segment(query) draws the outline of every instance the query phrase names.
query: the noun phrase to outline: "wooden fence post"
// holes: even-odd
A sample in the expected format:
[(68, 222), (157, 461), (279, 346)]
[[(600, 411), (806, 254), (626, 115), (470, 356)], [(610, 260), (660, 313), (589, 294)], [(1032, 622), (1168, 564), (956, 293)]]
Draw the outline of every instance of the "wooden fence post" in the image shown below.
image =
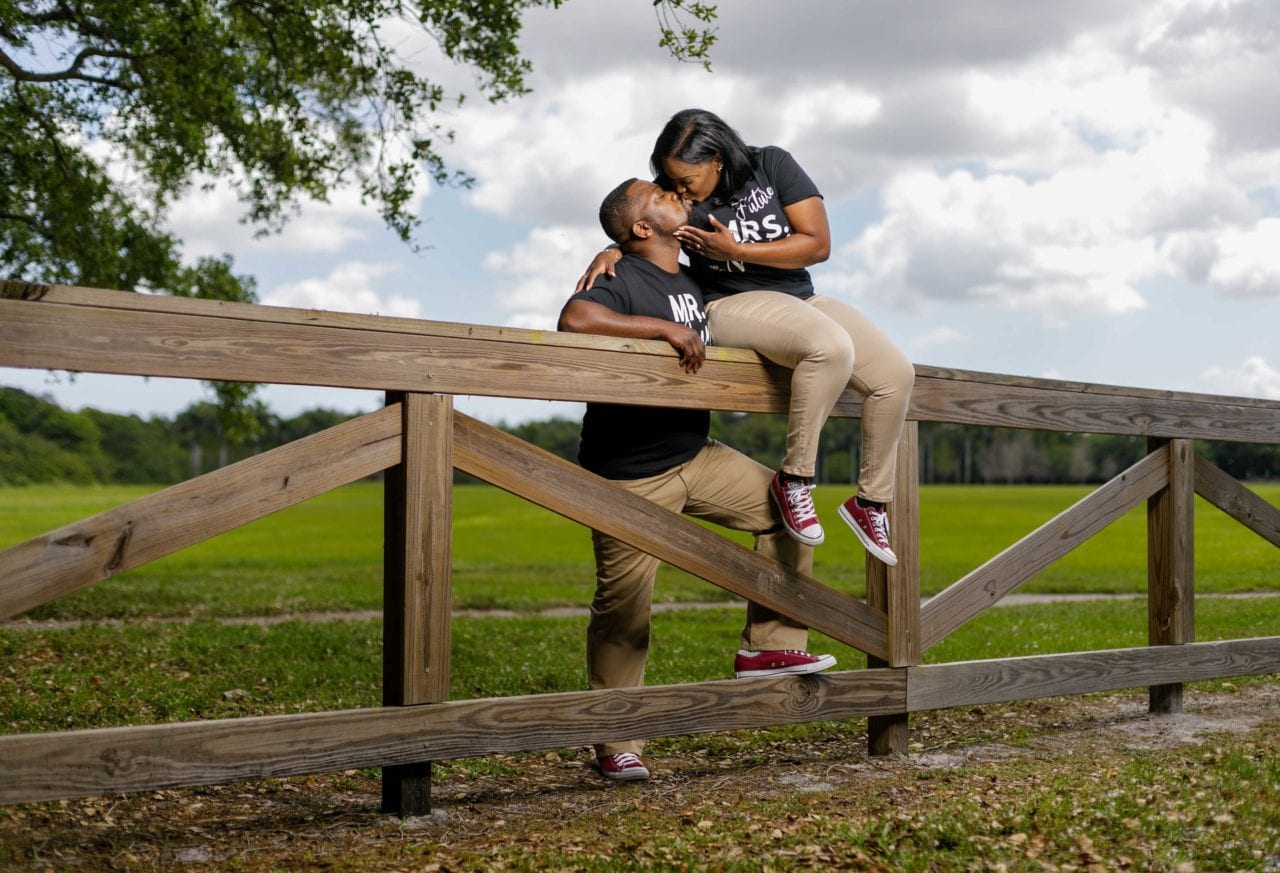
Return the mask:
[[(1194, 642), (1194, 531), (1195, 459), (1192, 439), (1148, 439), (1148, 447), (1151, 452), (1167, 445), (1169, 456), (1169, 485), (1148, 499), (1148, 628), (1150, 645), (1175, 645)], [(1149, 711), (1153, 713), (1177, 713), (1183, 710), (1183, 684), (1175, 683), (1149, 686)]]
[[(387, 394), (387, 403), (402, 403), (402, 461), (387, 471), (384, 496), (384, 638), (383, 705), (402, 706), (440, 702), (448, 699), (451, 637), (451, 534), (453, 401), (451, 395)], [(431, 808), (431, 765), (429, 761), (383, 767), (382, 811), (408, 816), (427, 814)]]
[[(899, 444), (893, 502), (889, 506), (890, 530), (898, 564), (891, 568), (869, 554), (866, 559), (868, 605), (887, 612), (888, 661), (868, 656), (868, 667), (902, 667), (919, 665), (921, 658), (920, 635), (919, 473), (918, 421), (905, 422)], [(906, 754), (908, 745), (908, 713), (869, 717), (868, 722), (868, 750), (871, 755)]]

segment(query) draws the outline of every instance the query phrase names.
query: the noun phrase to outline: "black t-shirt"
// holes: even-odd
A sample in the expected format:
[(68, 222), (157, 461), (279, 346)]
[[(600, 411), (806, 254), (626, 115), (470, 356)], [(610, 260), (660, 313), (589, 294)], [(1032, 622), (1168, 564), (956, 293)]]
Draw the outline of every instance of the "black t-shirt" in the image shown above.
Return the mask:
[[(706, 410), (635, 406), (589, 402), (583, 421), (578, 461), (586, 469), (609, 479), (635, 479), (656, 475), (693, 457), (707, 443), (710, 415)], [(640, 256), (626, 255), (615, 265), (616, 277), (600, 276), (591, 288), (574, 297), (603, 305), (621, 314), (654, 317), (676, 322), (697, 331), (706, 343), (710, 341), (701, 290), (683, 267), (673, 275)]]
[[(709, 215), (713, 215), (733, 233), (735, 239), (743, 243), (766, 242), (790, 236), (793, 232), (784, 213), (784, 207), (820, 194), (815, 184), (787, 151), (773, 145), (752, 150), (755, 164), (752, 176), (727, 199), (713, 197), (694, 206), (691, 224), (703, 229), (710, 229)], [(782, 269), (745, 262), (712, 261), (699, 255), (689, 255), (693, 276), (703, 289), (708, 302), (739, 292), (753, 290), (775, 290), (806, 299), (814, 294), (811, 278), (806, 269)]]

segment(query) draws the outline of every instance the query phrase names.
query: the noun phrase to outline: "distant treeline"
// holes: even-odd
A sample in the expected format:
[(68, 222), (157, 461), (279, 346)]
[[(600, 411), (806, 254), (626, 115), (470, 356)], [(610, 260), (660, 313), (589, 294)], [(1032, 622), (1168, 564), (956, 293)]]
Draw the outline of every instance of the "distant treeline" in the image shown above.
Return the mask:
[[(75, 484), (172, 484), (325, 429), (354, 416), (318, 408), (288, 419), (279, 417), (260, 404), (255, 407), (254, 437), (237, 446), (228, 441), (214, 403), (195, 403), (171, 419), (109, 413), (91, 409), (70, 413), (49, 400), (14, 388), (0, 387), (0, 486), (63, 482)], [(1105, 481), (1141, 457), (1147, 449), (1144, 438), (985, 428), (927, 422), (920, 425), (921, 480), (926, 483), (1080, 483)], [(786, 432), (785, 416), (713, 413), (711, 435), (774, 468), (782, 458)], [(1280, 445), (1197, 442), (1197, 450), (1236, 478), (1253, 481), (1280, 480)], [(819, 482), (852, 482), (859, 460), (860, 431), (857, 420), (832, 420), (824, 427), (818, 473)], [(554, 418), (504, 427), (509, 433), (570, 460), (576, 459), (579, 422)]]

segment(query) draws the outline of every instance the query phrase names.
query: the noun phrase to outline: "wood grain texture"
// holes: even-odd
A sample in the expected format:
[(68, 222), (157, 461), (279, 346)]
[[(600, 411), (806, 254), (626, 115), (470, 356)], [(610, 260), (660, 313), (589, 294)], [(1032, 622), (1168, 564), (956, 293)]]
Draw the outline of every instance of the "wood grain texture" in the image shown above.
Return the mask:
[(559, 514), (607, 534), (720, 587), (752, 600), (858, 649), (885, 657), (885, 617), (856, 599), (826, 587), (797, 571), (745, 548), (555, 456), (464, 415), (455, 414), (455, 465), (460, 469)]
[[(39, 300), (0, 299), (0, 365), (207, 379), (221, 379), (421, 392), (575, 400), (627, 401), (637, 404), (780, 413), (786, 411), (789, 374), (746, 350), (711, 347), (704, 370), (692, 377), (680, 371), (674, 352), (663, 343), (550, 332), (390, 318), (54, 287)], [(910, 419), (1066, 431), (1280, 443), (1280, 402), (1088, 384), (919, 366), (909, 414)], [(862, 398), (850, 389), (837, 403), (833, 415), (858, 417)]]
[(995, 703), (1209, 679), (1280, 672), (1280, 637), (1273, 637), (1087, 652), (952, 663), (907, 668), (907, 698), (909, 711)]
[[(886, 612), (888, 657), (884, 660), (868, 658), (868, 667), (917, 665), (920, 660), (920, 571), (919, 490), (919, 455), (918, 422), (907, 421), (898, 444), (893, 501), (888, 506), (892, 546), (898, 558), (897, 566), (889, 567), (868, 554), (866, 558), (868, 605)], [(909, 716), (904, 712), (892, 715), (871, 717), (868, 721), (868, 752), (875, 756), (908, 753)]]
[[(1178, 645), (1194, 641), (1194, 499), (1195, 467), (1192, 441), (1183, 439), (1167, 440), (1149, 439), (1149, 449), (1165, 449), (1169, 464), (1168, 485), (1148, 499), (1147, 512), (1148, 576), (1148, 637), (1150, 645)], [(1182, 712), (1183, 689), (1181, 684), (1153, 685), (1149, 690), (1149, 709), (1155, 713)]]
[(449, 697), (449, 659), (451, 644), (451, 575), (453, 398), (449, 395), (402, 395), (403, 461), (387, 473), (384, 530), (384, 705), (399, 705), (438, 702)]
[(459, 331), (429, 335), (307, 324), (0, 300), (0, 365), (184, 378), (313, 385), (393, 391), (615, 402), (622, 397), (635, 404), (784, 412), (789, 382), (788, 371), (745, 360), (710, 360), (697, 375), (684, 374), (668, 346), (658, 354), (640, 353), (639, 341), (566, 345), (556, 333), (543, 334), (540, 341), (454, 335)]
[(6, 804), (294, 775), (580, 745), (625, 738), (648, 738), (810, 721), (855, 718), (905, 708), (905, 673), (900, 670), (875, 670), (764, 679), (729, 680), (683, 685), (494, 698), (424, 705), (0, 737), (0, 804)]
[(1197, 455), (1195, 459), (1195, 491), (1209, 502), (1259, 535), (1273, 545), (1280, 547), (1280, 510), (1266, 501), (1205, 458)]
[(1148, 565), (1149, 641), (1152, 645), (1177, 645), (1194, 641), (1194, 455), (1191, 440), (1173, 440), (1152, 445), (1166, 450), (1169, 473), (1167, 486), (1148, 498)]
[(1042, 570), (1139, 504), (1165, 485), (1168, 479), (1168, 451), (1163, 448), (1149, 455), (926, 602), (922, 608), (921, 631), (923, 648), (933, 646)]
[(985, 374), (970, 374), (971, 379), (943, 378), (921, 375), (919, 368), (908, 416), (919, 420), (1070, 432), (1234, 440), (1264, 443), (1280, 443), (1280, 403), (1262, 400), (1263, 405), (1231, 397), (1202, 398), (1192, 395), (1125, 389), (1108, 391), (1070, 390), (1048, 380), (1036, 383), (1023, 379), (1010, 381)]
[(373, 413), (77, 522), (0, 552), (0, 618), (6, 618), (374, 473), (400, 462), (399, 408)]
[[(281, 323), (318, 325), (415, 334), (493, 339), (525, 343), (638, 351), (672, 358), (675, 354), (666, 343), (486, 325), (478, 325), (306, 309), (289, 308), (189, 298), (146, 295), (100, 289), (0, 280), (0, 296), (92, 307), (247, 319)], [(1148, 400), (1212, 404), (1228, 401), (1233, 406), (1279, 411), (1280, 402), (1249, 397), (1227, 397), (1201, 393), (1140, 388), (946, 368), (916, 364), (917, 375), (936, 382), (971, 382), (999, 388), (1031, 388), (1078, 396), (1115, 396)], [(710, 359), (759, 363), (763, 360), (755, 351), (714, 345), (707, 350)], [(12, 296), (3, 293), (6, 286), (17, 288)]]

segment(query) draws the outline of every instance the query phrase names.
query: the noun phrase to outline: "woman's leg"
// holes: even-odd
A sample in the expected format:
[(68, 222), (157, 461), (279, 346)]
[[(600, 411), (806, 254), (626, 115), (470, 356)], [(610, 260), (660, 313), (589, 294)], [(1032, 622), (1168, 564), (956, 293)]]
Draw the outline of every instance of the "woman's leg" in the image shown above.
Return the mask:
[(845, 329), (807, 301), (780, 292), (754, 291), (738, 293), (710, 303), (707, 308), (713, 340), (716, 344), (753, 349), (770, 361), (793, 369), (786, 454), (780, 466), (783, 472), (796, 477), (810, 478), (814, 475), (821, 429), (836, 401), (849, 383), (854, 364), (854, 343)]
[(863, 454), (858, 480), (858, 495), (869, 501), (888, 502), (893, 499), (897, 449), (914, 381), (914, 368), (905, 354), (868, 318), (853, 307), (833, 298), (816, 295), (807, 301), (812, 307), (843, 328), (851, 339), (857, 354), (849, 384), (865, 397), (862, 416)]

